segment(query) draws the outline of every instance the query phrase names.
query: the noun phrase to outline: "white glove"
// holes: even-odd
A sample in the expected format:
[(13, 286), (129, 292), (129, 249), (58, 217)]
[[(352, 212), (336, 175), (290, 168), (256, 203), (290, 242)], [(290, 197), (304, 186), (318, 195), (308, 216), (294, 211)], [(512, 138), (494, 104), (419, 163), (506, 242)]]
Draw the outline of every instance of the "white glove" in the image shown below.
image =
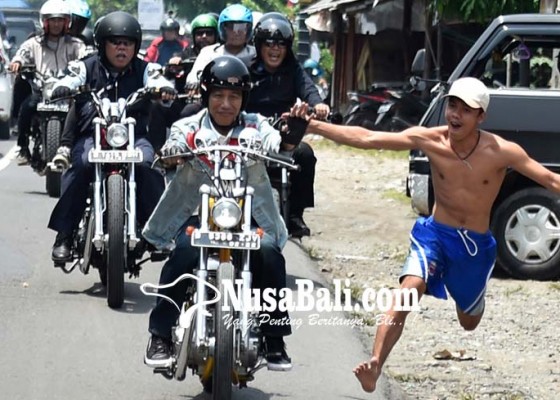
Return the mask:
[(270, 134), (266, 136), (263, 140), (262, 144), (263, 150), (267, 152), (268, 153), (278, 153), (280, 148), (280, 146), (282, 139), (280, 135), (281, 134), (275, 133), (277, 134)]

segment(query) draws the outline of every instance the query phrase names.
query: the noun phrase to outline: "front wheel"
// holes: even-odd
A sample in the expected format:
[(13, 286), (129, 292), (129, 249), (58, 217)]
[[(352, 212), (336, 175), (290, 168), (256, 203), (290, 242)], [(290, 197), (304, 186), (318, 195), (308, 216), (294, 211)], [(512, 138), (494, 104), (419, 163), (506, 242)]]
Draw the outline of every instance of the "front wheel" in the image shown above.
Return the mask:
[(513, 194), (500, 204), (493, 217), (492, 228), (497, 240), (498, 264), (512, 276), (523, 279), (546, 280), (555, 278), (560, 275), (560, 198), (543, 188), (528, 188)]
[[(233, 357), (233, 329), (232, 324), (227, 324), (226, 321), (229, 316), (231, 311), (226, 311), (223, 309), (225, 302), (224, 297), (216, 304), (215, 321), (215, 333), (214, 362), (212, 378), (212, 387), (213, 399), (218, 400), (230, 400), (232, 396), (232, 379)], [(225, 282), (229, 281), (232, 286), (234, 278), (234, 266), (230, 263), (223, 263), (218, 267), (217, 274), (217, 282), (219, 291), (224, 295), (226, 293), (226, 286)]]
[(107, 301), (110, 308), (120, 308), (124, 300), (124, 287), (125, 253), (126, 250), (124, 232), (125, 232), (124, 214), (124, 181), (122, 175), (114, 174), (108, 177), (107, 182), (107, 231), (108, 235), (107, 252), (107, 269), (106, 273), (107, 291)]
[[(47, 163), (51, 162), (54, 157), (59, 146), (62, 129), (62, 124), (59, 119), (53, 118), (53, 119), (48, 120), (46, 127), (45, 146), (44, 155), (46, 164)], [(57, 171), (52, 171), (47, 167), (46, 176), (46, 191), (50, 197), (60, 197), (61, 187), (61, 173)]]

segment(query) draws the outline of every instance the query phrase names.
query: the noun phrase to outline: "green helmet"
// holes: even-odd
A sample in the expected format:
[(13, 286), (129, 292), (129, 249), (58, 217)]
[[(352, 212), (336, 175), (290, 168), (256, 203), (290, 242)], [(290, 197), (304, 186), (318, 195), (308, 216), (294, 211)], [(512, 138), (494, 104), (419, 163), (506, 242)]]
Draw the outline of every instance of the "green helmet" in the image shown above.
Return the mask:
[(212, 15), (208, 14), (201, 14), (194, 18), (191, 23), (191, 34), (194, 36), (196, 30), (202, 28), (211, 28), (215, 30), (216, 36), (217, 34), (218, 21)]

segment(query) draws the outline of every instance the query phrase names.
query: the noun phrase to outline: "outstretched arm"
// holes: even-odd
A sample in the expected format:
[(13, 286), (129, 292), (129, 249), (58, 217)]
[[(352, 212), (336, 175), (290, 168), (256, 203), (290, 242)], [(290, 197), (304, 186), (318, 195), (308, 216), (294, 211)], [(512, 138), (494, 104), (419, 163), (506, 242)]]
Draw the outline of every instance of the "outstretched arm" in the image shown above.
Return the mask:
[(429, 129), (421, 127), (413, 127), (401, 132), (371, 131), (361, 127), (336, 125), (316, 120), (307, 115), (308, 106), (304, 103), (293, 106), (290, 115), (293, 117), (297, 117), (308, 121), (306, 133), (318, 134), (335, 142), (353, 147), (364, 149), (408, 150), (415, 149), (421, 149), (428, 133)]
[(549, 190), (560, 194), (560, 175), (551, 171), (529, 156), (523, 148), (517, 144), (512, 142), (506, 142), (504, 146), (511, 161), (509, 165), (515, 170), (543, 186)]

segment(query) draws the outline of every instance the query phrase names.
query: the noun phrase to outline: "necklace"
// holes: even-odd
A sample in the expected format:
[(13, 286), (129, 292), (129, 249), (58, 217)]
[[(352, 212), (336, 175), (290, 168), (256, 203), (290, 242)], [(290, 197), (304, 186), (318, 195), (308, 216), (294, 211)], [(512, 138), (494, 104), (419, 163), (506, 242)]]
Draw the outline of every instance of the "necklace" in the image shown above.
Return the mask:
[(479, 129), (477, 132), (477, 139), (475, 144), (471, 150), (470, 150), (466, 156), (462, 157), (453, 147), (451, 143), (450, 142), (450, 146), (452, 150), (459, 159), (461, 161), (470, 169), (472, 170), (472, 166), (471, 165), (467, 160), (474, 152), (476, 149), (479, 143), (481, 134)]

